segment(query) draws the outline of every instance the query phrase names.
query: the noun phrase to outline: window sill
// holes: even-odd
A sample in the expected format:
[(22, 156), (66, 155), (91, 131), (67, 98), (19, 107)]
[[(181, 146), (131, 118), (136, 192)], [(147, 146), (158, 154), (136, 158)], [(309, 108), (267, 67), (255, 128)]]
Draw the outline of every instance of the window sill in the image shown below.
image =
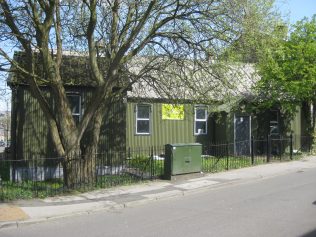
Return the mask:
[(135, 136), (149, 136), (152, 134), (148, 133), (135, 133)]
[(195, 133), (194, 136), (203, 136), (207, 135), (207, 133)]

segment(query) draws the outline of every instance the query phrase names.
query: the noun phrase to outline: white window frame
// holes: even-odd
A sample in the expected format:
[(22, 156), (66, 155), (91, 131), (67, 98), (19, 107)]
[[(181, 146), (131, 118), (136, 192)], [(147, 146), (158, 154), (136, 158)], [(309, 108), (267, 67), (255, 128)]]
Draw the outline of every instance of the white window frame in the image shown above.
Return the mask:
[[(151, 105), (149, 104), (138, 104), (136, 105), (135, 116), (135, 123), (136, 135), (150, 135), (151, 133)], [(148, 107), (149, 111), (149, 117), (147, 118), (138, 118), (138, 106), (144, 106)], [(147, 132), (138, 132), (138, 121), (149, 121), (149, 131)]]
[(67, 97), (72, 97), (70, 96), (75, 97), (79, 97), (79, 112), (77, 113), (75, 113), (71, 111), (72, 113), (73, 118), (75, 116), (79, 117), (79, 121), (81, 120), (82, 114), (81, 99), (82, 101), (81, 95), (77, 93), (67, 93)]
[[(208, 130), (207, 123), (208, 115), (207, 106), (199, 105), (201, 106), (195, 106), (194, 109), (194, 135), (207, 135)], [(196, 132), (196, 123), (198, 122), (205, 122), (205, 131), (203, 132)], [(205, 118), (203, 119), (198, 119), (197, 116), (197, 109), (204, 109), (205, 113)]]

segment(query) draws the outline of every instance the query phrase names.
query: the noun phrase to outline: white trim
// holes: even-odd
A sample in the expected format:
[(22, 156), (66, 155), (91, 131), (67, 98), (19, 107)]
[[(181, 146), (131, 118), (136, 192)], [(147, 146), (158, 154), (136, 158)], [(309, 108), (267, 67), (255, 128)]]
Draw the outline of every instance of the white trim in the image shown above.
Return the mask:
[(78, 108), (79, 112), (78, 113), (74, 113), (71, 111), (72, 116), (77, 116), (79, 117), (79, 121), (81, 120), (82, 114), (82, 108), (81, 103), (82, 99), (80, 94), (72, 92), (68, 92), (66, 93), (67, 97), (79, 97), (79, 110)]
[[(138, 135), (150, 135), (151, 133), (151, 105), (149, 104), (136, 104), (135, 117), (135, 134)], [(149, 117), (147, 118), (140, 118), (136, 117), (138, 116), (138, 106), (145, 106), (149, 108)], [(138, 121), (149, 121), (149, 132), (138, 132), (138, 125), (137, 127)]]
[[(208, 116), (207, 106), (200, 105), (196, 105), (194, 108), (194, 135), (207, 135), (208, 130), (207, 126), (207, 122)], [(196, 132), (196, 122), (205, 122), (205, 131), (203, 132)], [(200, 110), (201, 108), (204, 109), (205, 115), (205, 119), (197, 119), (196, 116), (197, 115), (196, 111), (199, 107)]]

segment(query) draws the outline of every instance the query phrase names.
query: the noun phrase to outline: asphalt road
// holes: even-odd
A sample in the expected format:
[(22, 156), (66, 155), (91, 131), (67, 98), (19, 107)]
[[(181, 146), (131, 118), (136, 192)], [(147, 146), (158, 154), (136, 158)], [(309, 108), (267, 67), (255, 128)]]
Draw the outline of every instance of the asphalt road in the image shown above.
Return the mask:
[(316, 168), (308, 170), (250, 182), (225, 186), (218, 189), (209, 190), (182, 197), (158, 201), (140, 206), (107, 212), (103, 212), (63, 219), (17, 228), (0, 230), (0, 236), (46, 237), (67, 236), (81, 237), (114, 236), (179, 236), (183, 237), (188, 236), (267, 236), (271, 237), (278, 236), (290, 237), (295, 236), (311, 237), (316, 235)]

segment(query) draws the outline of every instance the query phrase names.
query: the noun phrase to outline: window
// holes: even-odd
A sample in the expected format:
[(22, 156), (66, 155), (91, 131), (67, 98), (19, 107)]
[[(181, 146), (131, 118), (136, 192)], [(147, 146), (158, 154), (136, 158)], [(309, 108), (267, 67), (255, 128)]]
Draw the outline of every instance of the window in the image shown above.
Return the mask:
[(79, 123), (81, 116), (81, 96), (77, 94), (67, 94), (67, 96), (70, 106), (71, 112), (72, 110), (72, 115), (77, 124)]
[(151, 107), (150, 105), (140, 104), (136, 106), (136, 134), (150, 134), (150, 113)]
[(278, 135), (279, 133), (279, 124), (278, 111), (276, 110), (272, 110), (270, 113), (270, 125), (269, 123), (270, 129), (270, 134), (273, 135)]
[(195, 113), (194, 130), (194, 134), (196, 135), (200, 135), (207, 134), (207, 108), (205, 107), (204, 107), (199, 106), (195, 107)]

